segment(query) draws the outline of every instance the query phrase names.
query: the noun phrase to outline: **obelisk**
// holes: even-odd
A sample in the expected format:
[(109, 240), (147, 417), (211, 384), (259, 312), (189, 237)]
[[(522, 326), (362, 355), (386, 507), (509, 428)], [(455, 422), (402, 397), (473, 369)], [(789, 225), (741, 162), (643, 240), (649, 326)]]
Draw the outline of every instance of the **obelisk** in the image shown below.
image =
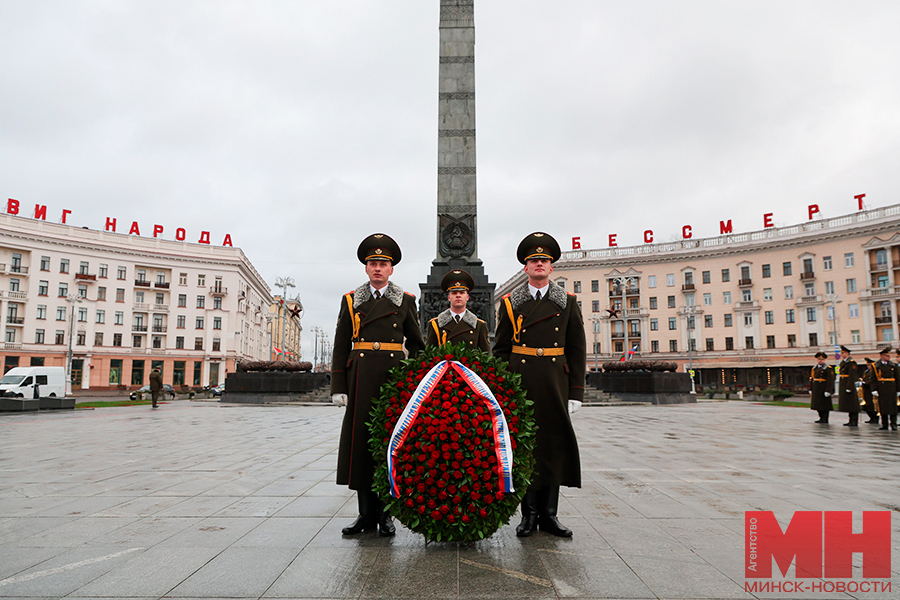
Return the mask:
[(436, 256), (426, 283), (421, 284), (420, 317), (424, 331), (426, 323), (450, 305), (440, 287), (441, 279), (450, 269), (461, 268), (472, 274), (476, 288), (471, 291), (468, 308), (487, 323), (489, 332), (493, 335), (495, 320), (493, 305), (494, 284), (489, 282), (477, 253), (475, 94), (474, 52), (475, 48), (474, 0), (441, 0), (440, 25), (438, 156), (437, 237)]

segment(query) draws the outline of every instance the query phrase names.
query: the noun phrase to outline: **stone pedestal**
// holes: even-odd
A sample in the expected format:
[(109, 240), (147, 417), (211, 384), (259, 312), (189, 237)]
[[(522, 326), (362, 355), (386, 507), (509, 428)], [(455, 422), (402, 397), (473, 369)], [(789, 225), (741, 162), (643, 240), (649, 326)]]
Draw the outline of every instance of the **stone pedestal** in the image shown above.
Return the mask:
[(330, 373), (296, 372), (279, 372), (237, 372), (228, 374), (225, 383), (225, 392), (219, 400), (225, 403), (237, 403), (258, 404), (296, 402), (330, 401), (330, 396), (327, 392), (330, 384)]
[(658, 404), (696, 403), (696, 395), (690, 393), (691, 387), (690, 377), (687, 373), (664, 372), (631, 371), (627, 372), (607, 372), (599, 373), (593, 372), (588, 375), (588, 384), (623, 401), (642, 402)]

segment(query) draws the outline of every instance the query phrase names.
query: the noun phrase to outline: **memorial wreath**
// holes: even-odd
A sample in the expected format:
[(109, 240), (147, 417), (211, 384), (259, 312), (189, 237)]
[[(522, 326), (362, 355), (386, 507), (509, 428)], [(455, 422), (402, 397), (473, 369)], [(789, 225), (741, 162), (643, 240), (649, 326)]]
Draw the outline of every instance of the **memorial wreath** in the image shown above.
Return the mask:
[(536, 427), (533, 418), (533, 408), (519, 384), (520, 376), (507, 371), (507, 363), (486, 353), (459, 345), (428, 348), (395, 368), (372, 406), (370, 429), (370, 445), (376, 464), (374, 489), (385, 501), (385, 510), (413, 531), (423, 534), (428, 541), (474, 541), (488, 537), (509, 521), (527, 490), (535, 465), (533, 455)]

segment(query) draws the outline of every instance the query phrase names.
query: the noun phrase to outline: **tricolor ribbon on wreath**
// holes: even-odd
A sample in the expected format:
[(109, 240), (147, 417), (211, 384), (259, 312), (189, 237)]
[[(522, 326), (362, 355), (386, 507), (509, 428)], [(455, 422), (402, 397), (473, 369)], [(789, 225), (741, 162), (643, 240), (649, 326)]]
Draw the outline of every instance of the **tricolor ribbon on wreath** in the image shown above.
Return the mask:
[(401, 414), (392, 432), (388, 446), (387, 461), (390, 490), (393, 497), (399, 497), (399, 487), (396, 481), (395, 459), (406, 440), (423, 404), (434, 392), (442, 378), (451, 367), (477, 396), (481, 398), (487, 406), (491, 416), (494, 445), (497, 463), (500, 467), (499, 482), (500, 491), (504, 493), (514, 492), (512, 475), (513, 455), (509, 430), (502, 408), (485, 382), (473, 371), (458, 361), (443, 360), (435, 365), (421, 380)]

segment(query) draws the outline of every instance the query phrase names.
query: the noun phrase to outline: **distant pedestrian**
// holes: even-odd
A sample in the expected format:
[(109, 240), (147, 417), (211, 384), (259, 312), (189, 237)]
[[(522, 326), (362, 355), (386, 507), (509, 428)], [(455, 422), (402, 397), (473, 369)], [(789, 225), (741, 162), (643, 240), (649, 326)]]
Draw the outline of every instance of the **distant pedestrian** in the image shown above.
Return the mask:
[(860, 407), (860, 400), (857, 388), (859, 379), (858, 366), (851, 355), (851, 351), (846, 346), (840, 346), (841, 361), (839, 367), (838, 411), (849, 413), (849, 420), (844, 426), (858, 426)]
[(814, 356), (817, 360), (817, 364), (812, 368), (810, 378), (810, 389), (811, 403), (810, 408), (818, 412), (819, 418), (815, 423), (829, 424), (829, 414), (833, 409), (833, 405), (831, 397), (834, 389), (835, 377), (833, 368), (827, 365), (825, 361), (828, 356), (823, 352), (819, 352)]
[(152, 400), (152, 407), (157, 409), (160, 391), (162, 390), (162, 379), (159, 368), (154, 368), (149, 376), (149, 383)]

